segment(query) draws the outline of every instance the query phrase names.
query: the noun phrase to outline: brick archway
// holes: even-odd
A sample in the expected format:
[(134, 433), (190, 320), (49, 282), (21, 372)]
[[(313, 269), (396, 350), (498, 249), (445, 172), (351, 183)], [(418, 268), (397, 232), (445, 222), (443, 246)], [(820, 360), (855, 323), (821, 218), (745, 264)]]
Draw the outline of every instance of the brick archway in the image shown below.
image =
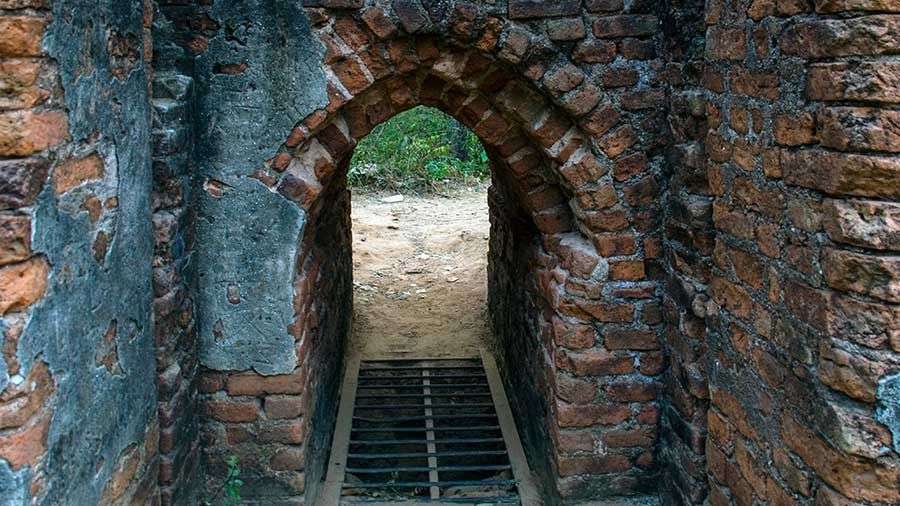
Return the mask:
[[(499, 359), (503, 366), (518, 372), (507, 376), (521, 419), (533, 421), (521, 428), (549, 495), (631, 494), (651, 488), (656, 473), (653, 452), (657, 428), (656, 399), (663, 362), (658, 339), (662, 331), (656, 282), (649, 278), (646, 259), (658, 256), (659, 246), (647, 209), (659, 196), (653, 175), (641, 176), (648, 162), (643, 153), (628, 149), (637, 141), (635, 131), (598, 88), (587, 82), (579, 69), (566, 60), (554, 60), (537, 80), (516, 69), (516, 42), (508, 37), (500, 46), (499, 33), (488, 24), (481, 36), (466, 40), (429, 36), (411, 37), (375, 8), (353, 17), (320, 9), (309, 11), (324, 46), (329, 103), (300, 120), (272, 159), (252, 176), (305, 210), (306, 222), (295, 266), (293, 334), (300, 359), (293, 376), (304, 379), (304, 404), (320, 408), (304, 409), (303, 432), (308, 434), (306, 472), (308, 494), (314, 487), (332, 419), (322, 399), (333, 395), (347, 323), (337, 312), (350, 306), (349, 203), (345, 177), (354, 147), (374, 126), (416, 105), (433, 106), (458, 119), (479, 137), (490, 157), (494, 185), (491, 194), (492, 236), (489, 287)], [(251, 379), (252, 374), (239, 373), (224, 380)]]

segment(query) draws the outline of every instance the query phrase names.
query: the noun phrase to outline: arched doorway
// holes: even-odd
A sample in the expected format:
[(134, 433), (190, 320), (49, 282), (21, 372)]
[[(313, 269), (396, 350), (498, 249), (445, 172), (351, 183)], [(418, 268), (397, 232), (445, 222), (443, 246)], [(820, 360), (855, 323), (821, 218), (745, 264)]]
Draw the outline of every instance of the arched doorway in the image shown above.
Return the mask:
[[(653, 282), (646, 279), (641, 238), (646, 223), (633, 221), (624, 197), (612, 178), (607, 154), (587, 138), (570, 114), (554, 104), (497, 57), (481, 50), (445, 45), (432, 38), (391, 40), (384, 69), (364, 62), (362, 50), (326, 58), (330, 103), (298, 123), (275, 157), (254, 177), (301, 209), (304, 221), (295, 264), (293, 335), (300, 364), (292, 374), (305, 383), (296, 393), (303, 401), (302, 432), (306, 434), (305, 463), (287, 465), (283, 472), (302, 468), (306, 493), (315, 495), (331, 433), (351, 299), (350, 219), (346, 175), (355, 145), (376, 126), (400, 112), (422, 104), (438, 108), (470, 128), (484, 144), (492, 166), (493, 189), (489, 203), (492, 226), (488, 290), (492, 316), (493, 346), (533, 465), (551, 497), (562, 487), (593, 488), (586, 476), (625, 472), (630, 478), (613, 486), (645, 488), (656, 425), (654, 401), (660, 369), (649, 365), (658, 353), (655, 335), (660, 329)], [(595, 443), (606, 430), (649, 434), (638, 444), (611, 448)], [(601, 111), (587, 124), (594, 129), (611, 129), (617, 118)], [(629, 346), (631, 333), (647, 336), (637, 348)]]

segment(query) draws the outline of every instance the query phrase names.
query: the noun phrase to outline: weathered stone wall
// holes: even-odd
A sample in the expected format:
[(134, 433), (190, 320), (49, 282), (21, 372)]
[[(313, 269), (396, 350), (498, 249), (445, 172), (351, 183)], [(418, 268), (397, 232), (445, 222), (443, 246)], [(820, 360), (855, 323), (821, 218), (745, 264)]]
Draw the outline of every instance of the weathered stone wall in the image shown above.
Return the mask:
[(152, 232), (150, 226), (150, 122), (148, 88), (149, 6), (137, 1), (20, 0), (0, 2), (0, 273), (0, 306), (3, 358), (0, 362), (0, 501), (4, 504), (153, 504), (156, 500), (158, 434), (151, 306)]

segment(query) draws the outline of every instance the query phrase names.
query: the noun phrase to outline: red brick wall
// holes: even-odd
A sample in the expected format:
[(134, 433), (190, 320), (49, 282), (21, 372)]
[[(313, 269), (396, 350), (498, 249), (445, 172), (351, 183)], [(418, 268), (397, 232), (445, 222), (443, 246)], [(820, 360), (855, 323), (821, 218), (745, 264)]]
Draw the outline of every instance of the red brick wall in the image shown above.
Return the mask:
[(897, 338), (900, 262), (892, 239), (898, 225), (883, 217), (896, 213), (900, 189), (897, 126), (888, 124), (900, 99), (895, 61), (888, 55), (900, 52), (900, 15), (885, 13), (900, 10), (896, 2), (770, 2), (757, 0), (708, 2), (706, 13), (707, 167), (716, 235), (709, 270), (707, 324), (710, 408), (706, 449), (711, 503), (820, 504), (897, 503), (900, 497), (897, 445), (875, 415), (877, 404), (894, 401), (878, 398), (877, 384), (900, 369)]

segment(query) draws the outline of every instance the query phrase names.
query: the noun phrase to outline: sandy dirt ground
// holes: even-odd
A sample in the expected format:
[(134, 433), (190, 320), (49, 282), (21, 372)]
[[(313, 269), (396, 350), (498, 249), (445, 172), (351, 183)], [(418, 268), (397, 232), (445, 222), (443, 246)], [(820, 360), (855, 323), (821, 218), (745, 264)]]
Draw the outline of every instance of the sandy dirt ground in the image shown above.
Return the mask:
[(474, 357), (489, 333), (486, 305), (486, 272), (489, 229), (486, 192), (483, 188), (475, 190), (458, 190), (450, 197), (433, 196), (425, 197), (404, 195), (402, 202), (385, 202), (387, 195), (354, 191), (352, 203), (354, 284), (354, 315), (353, 342), (364, 358), (389, 358)]

